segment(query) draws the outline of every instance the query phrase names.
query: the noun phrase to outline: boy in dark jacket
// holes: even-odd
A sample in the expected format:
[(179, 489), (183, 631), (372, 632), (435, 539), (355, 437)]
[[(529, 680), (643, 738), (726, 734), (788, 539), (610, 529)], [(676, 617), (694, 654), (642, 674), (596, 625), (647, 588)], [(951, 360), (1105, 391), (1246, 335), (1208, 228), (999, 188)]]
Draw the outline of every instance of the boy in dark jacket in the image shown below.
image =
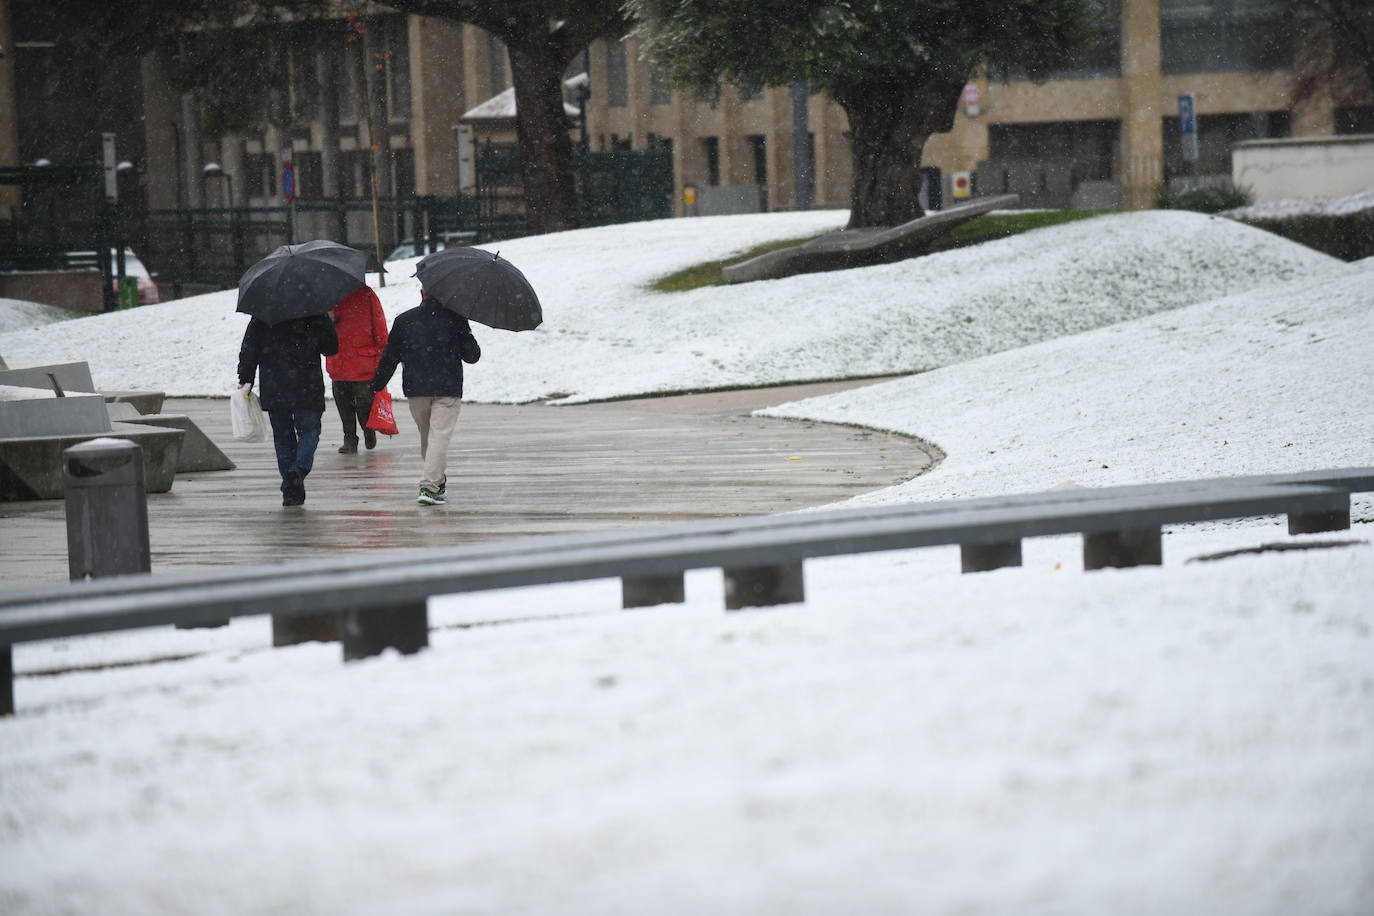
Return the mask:
[(273, 326), (253, 317), (245, 332), (239, 356), (238, 375), (240, 387), (251, 387), (257, 370), (261, 375), (260, 404), (269, 417), (272, 428), (284, 506), (302, 505), (305, 501), (304, 479), (310, 472), (320, 435), (324, 403), (324, 388), (320, 357), (334, 355), (338, 350), (338, 339), (332, 321), (324, 315), (287, 320)]
[(399, 364), (403, 364), (402, 389), (419, 432), (423, 468), (417, 501), (421, 506), (446, 503), (446, 466), (450, 440), (459, 415), (463, 384), (463, 362), (476, 363), (480, 357), (480, 349), (468, 321), (436, 300), (426, 297), (422, 288), (420, 305), (396, 317), (371, 386), (375, 392), (385, 388)]

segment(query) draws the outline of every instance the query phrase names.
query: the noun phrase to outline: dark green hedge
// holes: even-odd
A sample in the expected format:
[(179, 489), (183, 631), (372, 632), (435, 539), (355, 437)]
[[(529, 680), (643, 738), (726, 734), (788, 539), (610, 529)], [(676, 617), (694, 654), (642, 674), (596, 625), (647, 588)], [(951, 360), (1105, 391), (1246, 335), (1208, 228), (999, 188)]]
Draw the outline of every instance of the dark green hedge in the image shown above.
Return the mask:
[(1247, 206), (1253, 202), (1252, 195), (1247, 187), (1235, 187), (1227, 184), (1184, 189), (1174, 189), (1167, 186), (1157, 186), (1155, 193), (1155, 205), (1157, 209), (1180, 209), (1212, 214), (1227, 210)]
[(1374, 256), (1374, 209), (1343, 215), (1300, 215), (1279, 219), (1244, 218), (1240, 221), (1347, 261), (1353, 261)]

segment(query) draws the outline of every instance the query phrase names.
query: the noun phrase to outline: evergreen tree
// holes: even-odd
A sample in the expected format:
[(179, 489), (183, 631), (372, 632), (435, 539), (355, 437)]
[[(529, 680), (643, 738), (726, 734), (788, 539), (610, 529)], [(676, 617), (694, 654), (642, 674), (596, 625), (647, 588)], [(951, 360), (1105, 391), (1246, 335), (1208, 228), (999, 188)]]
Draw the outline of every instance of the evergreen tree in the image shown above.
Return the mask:
[(562, 77), (574, 58), (596, 38), (617, 33), (627, 27), (620, 0), (378, 0), (388, 6), (404, 12), (467, 23), (481, 27), (502, 41), (508, 50), (516, 101), (518, 142), (523, 173), (529, 231), (534, 234), (575, 228), (578, 224), (573, 152), (564, 105)]
[(981, 66), (1005, 67), (1041, 80), (1091, 42), (1099, 13), (1096, 0), (682, 0), (626, 0), (626, 9), (639, 20), (647, 56), (675, 83), (712, 89), (723, 78), (746, 89), (802, 82), (829, 95), (848, 115), (853, 161), (850, 228), (897, 225), (923, 215), (918, 199), (922, 149), (931, 134), (951, 130), (963, 87)]

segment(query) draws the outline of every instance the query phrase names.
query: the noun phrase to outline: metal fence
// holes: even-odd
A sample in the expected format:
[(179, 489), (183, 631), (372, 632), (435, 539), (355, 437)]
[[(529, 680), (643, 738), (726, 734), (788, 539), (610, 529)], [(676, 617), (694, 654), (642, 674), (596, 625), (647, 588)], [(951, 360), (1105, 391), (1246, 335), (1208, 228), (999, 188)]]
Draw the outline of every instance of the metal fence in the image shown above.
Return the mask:
[[(66, 251), (131, 248), (155, 276), (165, 299), (235, 286), (246, 268), (282, 245), (322, 237), (367, 250), (377, 248), (380, 261), (401, 243), (413, 243), (415, 251), (436, 250), (439, 242), (456, 238), (480, 244), (527, 233), (521, 164), (514, 148), (487, 145), (476, 152), (477, 193), (453, 197), (409, 196), (373, 201), (369, 198), (298, 201), (286, 206), (181, 209), (140, 209), (102, 203), (99, 169), (19, 169), (0, 175), (0, 182), (23, 186), (24, 203), (13, 219), (0, 221), (0, 270), (50, 270), (67, 268)], [(667, 150), (580, 152), (575, 165), (581, 223), (588, 226), (672, 216), (672, 156)], [(112, 290), (105, 307), (115, 307)]]

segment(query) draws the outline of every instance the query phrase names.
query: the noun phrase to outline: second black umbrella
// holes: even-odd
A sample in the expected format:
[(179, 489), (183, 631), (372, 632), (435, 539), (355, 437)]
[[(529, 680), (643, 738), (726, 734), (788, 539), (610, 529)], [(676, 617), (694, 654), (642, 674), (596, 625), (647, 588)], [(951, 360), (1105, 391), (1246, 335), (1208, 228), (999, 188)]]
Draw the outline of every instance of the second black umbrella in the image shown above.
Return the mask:
[(542, 324), (542, 309), (534, 289), (519, 269), (496, 253), (469, 247), (456, 247), (429, 254), (419, 261), (415, 272), (426, 294), (460, 315), (489, 327), (514, 331), (531, 330)]

